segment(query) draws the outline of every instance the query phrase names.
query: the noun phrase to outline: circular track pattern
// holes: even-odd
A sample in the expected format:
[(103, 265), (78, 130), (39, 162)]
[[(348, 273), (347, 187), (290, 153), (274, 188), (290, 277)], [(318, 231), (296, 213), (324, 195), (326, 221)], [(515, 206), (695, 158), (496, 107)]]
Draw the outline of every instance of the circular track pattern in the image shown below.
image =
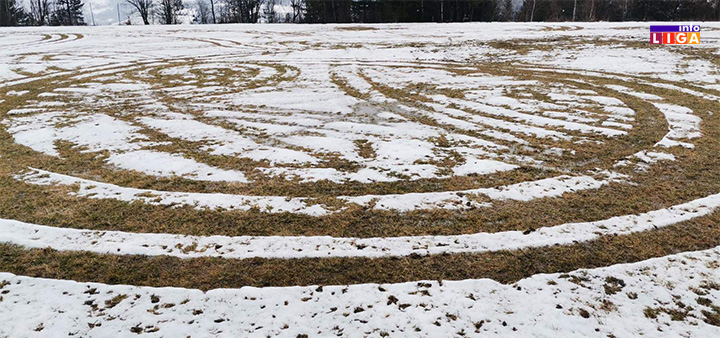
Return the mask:
[[(330, 37), (318, 44), (281, 30), (267, 33), (267, 44), (182, 31), (135, 37), (142, 45), (162, 41), (189, 48), (186, 54), (161, 44), (142, 58), (120, 57), (113, 48), (76, 57), (99, 60), (89, 67), (63, 68), (58, 63), (73, 56), (72, 48), (48, 47), (52, 44), (79, 44), (90, 38), (82, 34), (48, 34), (38, 42), (25, 35), (27, 51), (15, 55), (17, 66), (28, 65), (40, 58), (52, 67), (16, 69), (17, 76), (0, 85), (0, 171), (4, 196), (0, 204), (0, 247), (19, 274), (120, 284), (212, 288), (407, 282), (419, 280), (492, 278), (507, 284), (539, 273), (601, 267), (719, 246), (716, 209), (720, 204), (720, 169), (717, 165), (720, 95), (716, 88), (660, 76), (596, 68), (553, 67), (535, 54), (556, 58), (568, 49), (582, 55), (585, 38), (565, 36), (562, 29), (545, 33), (567, 39), (552, 43), (529, 40), (444, 42), (413, 36), (410, 43), (372, 42), (386, 32), (372, 29), (349, 42), (327, 33)], [(617, 36), (595, 48), (639, 49), (635, 43)], [(103, 268), (88, 270), (79, 265), (59, 267), (58, 263), (74, 263), (81, 257)], [(22, 265), (23, 261), (45, 264), (45, 269)], [(439, 46), (445, 48), (445, 58), (436, 57)], [(701, 50), (692, 53), (700, 60), (707, 55)], [(124, 266), (137, 276), (118, 272)]]

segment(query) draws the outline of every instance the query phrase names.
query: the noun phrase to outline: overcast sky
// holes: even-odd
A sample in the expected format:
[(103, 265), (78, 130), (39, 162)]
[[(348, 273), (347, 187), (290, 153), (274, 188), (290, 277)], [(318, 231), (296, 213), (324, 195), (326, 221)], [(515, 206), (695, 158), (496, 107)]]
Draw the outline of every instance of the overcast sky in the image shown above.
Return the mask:
[[(85, 9), (87, 21), (88, 23), (92, 24), (90, 13), (90, 6), (92, 6), (92, 11), (97, 25), (103, 25), (117, 22), (117, 4), (121, 2), (121, 11), (128, 12), (130, 9), (124, 1), (118, 0), (85, 0)], [(127, 16), (129, 14), (121, 13), (121, 15)]]
[(121, 20), (125, 20), (132, 11), (132, 7), (123, 0), (85, 0), (85, 11), (88, 24), (92, 24), (90, 9), (92, 7), (96, 25), (104, 25), (117, 23), (118, 20), (117, 5), (120, 4), (120, 10)]

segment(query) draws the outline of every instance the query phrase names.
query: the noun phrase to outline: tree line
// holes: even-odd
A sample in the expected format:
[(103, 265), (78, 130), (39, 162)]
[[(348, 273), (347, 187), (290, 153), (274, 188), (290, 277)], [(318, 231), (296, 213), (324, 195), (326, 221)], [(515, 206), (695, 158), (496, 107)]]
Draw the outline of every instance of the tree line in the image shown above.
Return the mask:
[(20, 3), (20, 0), (0, 0), (0, 26), (42, 26), (47, 25), (62, 26), (85, 25), (85, 19), (83, 11), (83, 0), (30, 0), (28, 9)]
[(517, 20), (522, 21), (720, 21), (720, 0), (588, 0), (525, 0), (517, 15)]
[(512, 0), (353, 0), (304, 0), (303, 21), (315, 23), (371, 23), (394, 22), (459, 22), (482, 21), (536, 21), (551, 22), (584, 21), (720, 21), (720, 0), (523, 0), (518, 8)]
[(720, 21), (720, 0), (523, 0), (518, 4), (518, 0), (283, 0), (284, 13), (279, 13), (276, 9), (281, 0), (197, 0), (199, 23), (254, 23), (261, 19), (267, 22), (317, 23), (382, 23), (405, 22), (462, 22), (519, 21), (528, 22), (537, 21), (550, 22), (585, 21)]
[[(190, 6), (186, 6), (184, 0), (123, 0), (138, 14), (144, 24), (178, 24), (182, 15), (191, 16), (194, 22), (199, 24), (226, 23), (286, 22), (295, 23), (367, 23), (410, 22), (533, 21), (552, 22), (581, 21), (720, 21), (720, 0), (523, 0), (519, 2), (515, 0), (186, 0)], [(85, 25), (83, 0), (29, 0), (29, 7), (23, 6), (19, 0), (0, 0), (0, 26)]]

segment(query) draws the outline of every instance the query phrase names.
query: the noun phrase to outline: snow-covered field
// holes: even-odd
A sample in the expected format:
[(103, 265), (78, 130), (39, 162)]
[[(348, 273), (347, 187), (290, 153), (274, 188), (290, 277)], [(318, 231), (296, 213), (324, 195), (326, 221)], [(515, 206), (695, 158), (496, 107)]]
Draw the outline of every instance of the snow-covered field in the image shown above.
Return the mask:
[[(504, 285), (488, 279), (457, 281), (423, 281), (398, 284), (371, 284), (342, 286), (221, 289), (204, 292), (190, 289), (121, 286), (40, 279), (0, 273), (0, 279), (7, 281), (3, 304), (10, 305), (13, 312), (0, 314), (4, 333), (17, 336), (80, 337), (112, 335), (130, 337), (134, 332), (150, 336), (183, 337), (190, 335), (216, 336), (293, 337), (304, 334), (310, 336), (346, 336), (351, 337), (378, 336), (431, 337), (476, 336), (556, 337), (562, 335), (597, 337), (615, 336), (624, 337), (718, 337), (718, 328), (705, 323), (703, 313), (712, 309), (697, 303), (698, 296), (713, 301), (720, 299), (720, 291), (707, 285), (709, 280), (719, 280), (717, 265), (720, 247), (706, 251), (689, 253), (631, 264), (560, 274), (543, 274), (524, 279), (512, 285)], [(649, 320), (643, 312), (664, 309), (688, 314), (686, 322), (673, 322), (670, 312), (659, 311), (657, 320)]]
[(720, 120), (720, 24), (702, 24), (701, 45), (649, 45), (648, 23), (538, 24), (469, 24), (327, 25), (257, 25), (35, 28), (0, 29), (0, 280), (0, 336), (520, 336), (720, 336)]

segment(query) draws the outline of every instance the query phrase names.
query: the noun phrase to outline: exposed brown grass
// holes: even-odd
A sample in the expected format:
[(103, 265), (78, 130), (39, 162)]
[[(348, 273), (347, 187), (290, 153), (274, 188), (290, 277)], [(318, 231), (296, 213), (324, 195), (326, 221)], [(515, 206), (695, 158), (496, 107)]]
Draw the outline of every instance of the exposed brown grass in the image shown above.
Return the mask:
[(377, 28), (368, 26), (340, 26), (336, 28), (336, 30), (345, 31), (366, 31), (377, 30)]
[[(10, 134), (0, 130), (0, 213), (2, 217), (57, 227), (200, 235), (321, 235), (370, 237), (439, 234), (455, 234), (515, 230), (532, 231), (540, 227), (572, 222), (589, 221), (659, 209), (720, 192), (720, 169), (716, 160), (720, 145), (720, 121), (707, 112), (720, 113), (720, 103), (703, 100), (675, 91), (610, 78), (524, 70), (505, 63), (479, 65), (444, 63), (426, 67), (437, 67), (459, 74), (477, 72), (546, 82), (560, 82), (620, 99), (637, 112), (635, 127), (626, 137), (602, 140), (604, 145), (578, 145), (547, 139), (527, 138), (537, 149), (517, 153), (540, 158), (553, 169), (525, 168), (486, 176), (457, 176), (445, 179), (403, 180), (391, 183), (304, 183), (268, 178), (252, 172), (253, 168), (269, 164), (233, 157), (212, 156), (201, 150), (202, 144), (178, 140), (149, 129), (145, 132), (155, 141), (171, 142), (162, 151), (177, 153), (220, 168), (246, 170), (254, 184), (207, 183), (178, 178), (160, 179), (129, 171), (120, 171), (106, 167), (103, 153), (82, 153), (70, 143), (58, 143), (62, 158), (49, 157), (13, 143)], [(123, 256), (85, 252), (62, 252), (49, 249), (29, 249), (9, 244), (0, 244), (0, 270), (30, 276), (119, 284), (183, 287), (205, 289), (250, 286), (320, 285), (481, 278), (510, 283), (535, 274), (597, 267), (652, 258), (687, 251), (706, 249), (720, 245), (720, 212), (665, 228), (621, 236), (605, 236), (587, 243), (488, 253), (384, 258), (262, 259), (234, 260), (216, 258), (182, 259), (171, 257)], [(565, 174), (581, 173), (597, 168), (608, 169), (618, 159), (650, 147), (666, 133), (667, 125), (656, 108), (631, 96), (601, 87), (605, 84), (617, 84), (664, 97), (671, 102), (691, 108), (703, 119), (703, 138), (694, 141), (695, 150), (675, 149), (676, 162), (657, 164), (644, 173), (622, 168), (634, 184), (616, 183), (600, 188), (526, 202), (498, 201), (492, 207), (457, 211), (431, 210), (403, 213), (371, 210), (356, 206), (332, 215), (319, 217), (291, 214), (268, 214), (256, 210), (244, 211), (198, 210), (191, 207), (170, 207), (68, 196), (73, 187), (41, 187), (18, 182), (11, 177), (30, 166), (130, 187), (171, 191), (214, 192), (260, 195), (308, 196), (331, 205), (339, 205), (334, 196), (441, 191), (497, 186)], [(463, 98), (463, 91), (422, 85), (405, 88), (390, 87), (365, 78), (377, 91), (406, 105), (428, 110), (429, 94), (442, 94), (451, 98)], [(266, 64), (276, 70), (277, 77), (251, 81), (236, 81), (259, 75), (254, 71), (221, 70), (212, 81), (228, 87), (228, 91), (255, 89), (293, 79), (300, 70), (289, 70), (280, 65)], [(620, 42), (606, 39), (589, 41), (558, 39), (494, 42), (489, 45), (526, 54), (534, 50), (549, 51), (581, 43), (608, 44), (636, 48), (654, 48), (638, 42)], [(30, 90), (23, 98), (1, 95), (0, 116), (45, 92), (77, 83), (69, 76), (59, 76), (16, 86), (15, 90)], [(125, 72), (127, 79), (156, 78), (155, 89), (185, 84), (183, 78), (159, 76), (158, 69), (142, 69), (149, 73)], [(390, 105), (383, 108), (422, 123), (449, 129), (428, 116), (411, 115)], [(198, 114), (179, 100), (160, 94), (160, 100), (179, 113)], [(576, 150), (577, 154), (545, 158), (537, 151), (549, 147), (561, 147)], [(327, 166), (352, 170), (356, 166), (331, 155), (323, 155)], [(360, 99), (368, 98), (335, 75), (332, 81), (345, 92)], [(621, 294), (624, 283), (614, 278), (606, 278), (605, 293)], [(367, 140), (355, 143), (361, 157), (374, 158), (375, 151)], [(705, 322), (717, 325), (719, 312), (716, 306), (706, 303)], [(650, 317), (666, 312), (674, 318), (684, 318), (685, 310), (645, 310)], [(639, 77), (644, 80), (672, 84), (703, 92), (718, 93), (686, 84)], [(718, 63), (718, 57), (701, 50), (687, 55)], [(437, 164), (447, 169), (459, 161), (452, 154)], [(451, 148), (451, 142), (443, 136), (432, 141), (438, 148)], [(113, 108), (121, 112), (131, 112), (136, 108), (128, 101)], [(168, 65), (195, 65), (196, 60), (168, 61)], [(122, 295), (105, 302), (111, 308), (122, 301)], [(122, 119), (134, 119), (132, 115), (120, 116), (106, 109), (106, 113)], [(202, 82), (209, 75), (196, 71), (194, 75)], [(536, 99), (548, 101), (540, 92), (532, 92)], [(480, 136), (473, 131), (458, 131), (471, 136)], [(366, 27), (340, 27), (351, 31)], [(563, 131), (574, 137), (577, 132)]]

